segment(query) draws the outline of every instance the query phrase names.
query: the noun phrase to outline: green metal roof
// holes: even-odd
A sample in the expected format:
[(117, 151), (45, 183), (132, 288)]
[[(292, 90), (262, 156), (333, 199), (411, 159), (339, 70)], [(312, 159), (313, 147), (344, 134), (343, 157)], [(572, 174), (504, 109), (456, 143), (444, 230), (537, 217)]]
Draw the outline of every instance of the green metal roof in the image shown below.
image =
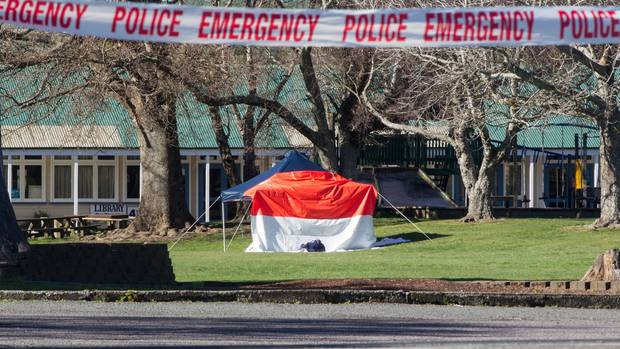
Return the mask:
[[(93, 106), (85, 102), (92, 100), (86, 95), (81, 94), (65, 96), (50, 103), (41, 103), (27, 109), (15, 108), (11, 100), (1, 95), (7, 91), (18, 101), (27, 101), (40, 87), (33, 76), (43, 75), (46, 71), (35, 69), (23, 74), (0, 77), (0, 112), (4, 111), (0, 121), (3, 126), (4, 146), (8, 148), (57, 148), (59, 143), (68, 148), (80, 147), (125, 148), (137, 148), (138, 144), (131, 118), (125, 109), (116, 100), (108, 99), (99, 105)], [(599, 148), (597, 124), (584, 119), (563, 115), (557, 115), (533, 122), (532, 126), (518, 133), (517, 142), (520, 147), (547, 149), (574, 148), (576, 134), (588, 134), (588, 148)], [(180, 146), (184, 149), (216, 149), (217, 145), (211, 122), (211, 115), (206, 106), (196, 101), (191, 94), (185, 93), (178, 98), (177, 110)], [(272, 116), (256, 137), (257, 148), (282, 149), (310, 146), (307, 140), (278, 117)], [(295, 71), (277, 99), (312, 127), (311, 107), (300, 71)], [(232, 107), (224, 107), (221, 112), (225, 128), (229, 134), (229, 141), (232, 148), (240, 149), (244, 146)], [(73, 145), (65, 137), (72, 137), (65, 126), (69, 126), (87, 133), (102, 132), (114, 127), (117, 133), (116, 137), (103, 137), (92, 144), (84, 142)], [(502, 116), (505, 108), (496, 104), (488, 110), (498, 115), (488, 124), (491, 135), (496, 142), (501, 142), (505, 134), (505, 120)], [(276, 88), (284, 71), (275, 69), (260, 79), (259, 92), (267, 95)], [(234, 87), (238, 94), (248, 90), (243, 80)], [(30, 133), (28, 127), (49, 128)], [(49, 139), (45, 142), (37, 135), (43, 134)], [(245, 113), (246, 107), (240, 104), (239, 110)], [(257, 108), (256, 118), (264, 111)]]
[[(0, 111), (3, 111), (0, 124), (6, 127), (2, 130), (4, 137), (4, 146), (8, 148), (44, 148), (48, 145), (69, 144), (60, 139), (39, 143), (37, 137), (24, 137), (29, 128), (49, 128), (47, 138), (68, 136), (66, 132), (53, 132), (60, 126), (71, 126), (78, 130), (91, 132), (100, 126), (114, 126), (119, 137), (110, 137), (106, 144), (98, 144), (98, 147), (111, 148), (137, 148), (138, 144), (131, 117), (119, 102), (108, 98), (100, 105), (94, 106), (84, 103), (93, 100), (84, 94), (64, 96), (48, 103), (40, 103), (28, 108), (17, 108), (12, 100), (3, 96), (2, 90), (9, 92), (17, 101), (24, 102), (36, 93), (38, 87), (35, 76), (40, 72), (33, 70), (23, 76), (0, 77)], [(211, 115), (206, 106), (196, 101), (191, 94), (185, 93), (178, 98), (177, 111), (180, 147), (184, 149), (217, 149), (217, 144), (211, 121)], [(292, 148), (310, 145), (306, 139), (288, 126), (278, 117), (271, 116), (256, 138), (256, 147), (273, 149)], [(298, 72), (292, 76), (280, 97), (280, 101), (299, 115), (305, 114), (309, 111), (301, 77)], [(232, 107), (224, 107), (221, 112), (226, 131), (229, 135), (229, 141), (232, 148), (243, 148), (243, 142)], [(274, 76), (262, 80), (260, 89), (274, 89), (278, 81)], [(245, 106), (239, 106), (240, 112), (246, 111)], [(257, 109), (256, 118), (264, 111)], [(236, 90), (243, 90), (244, 86), (240, 84)]]
[[(585, 119), (581, 118), (564, 115), (554, 115), (534, 122), (527, 128), (521, 131), (517, 135), (517, 144), (521, 147), (540, 149), (559, 149), (566, 148), (573, 149), (575, 145), (575, 135), (578, 134), (581, 140), (583, 134), (587, 134), (587, 148), (598, 148), (600, 144), (599, 140), (598, 129), (595, 123)], [(503, 141), (505, 134), (505, 129), (504, 125), (489, 125), (489, 131), (494, 141), (499, 142)]]

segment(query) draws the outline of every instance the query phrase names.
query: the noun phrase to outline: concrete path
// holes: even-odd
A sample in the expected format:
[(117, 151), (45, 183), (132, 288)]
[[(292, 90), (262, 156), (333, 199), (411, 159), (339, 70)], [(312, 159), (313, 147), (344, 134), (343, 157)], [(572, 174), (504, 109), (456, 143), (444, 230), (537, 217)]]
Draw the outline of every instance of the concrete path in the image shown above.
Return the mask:
[(515, 308), (377, 304), (299, 305), (223, 303), (108, 303), (86, 302), (4, 302), (0, 303), (0, 347), (41, 347), (166, 348), (176, 347), (187, 348), (223, 347), (238, 348), (366, 347), (525, 348), (581, 348), (605, 348), (620, 347), (620, 311), (554, 308)]

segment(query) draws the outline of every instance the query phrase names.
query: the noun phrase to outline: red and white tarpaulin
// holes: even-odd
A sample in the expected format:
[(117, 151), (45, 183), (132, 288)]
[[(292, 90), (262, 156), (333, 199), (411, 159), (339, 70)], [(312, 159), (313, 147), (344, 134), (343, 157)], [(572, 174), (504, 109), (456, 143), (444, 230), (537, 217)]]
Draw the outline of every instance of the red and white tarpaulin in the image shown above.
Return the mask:
[(620, 43), (620, 7), (567, 6), (557, 7), (434, 8), (359, 10), (327, 10), (305, 9), (295, 10), (203, 7), (99, 1), (73, 0), (0, 0), (0, 23), (49, 31), (111, 39), (179, 43), (273, 46), (394, 47), (512, 46)]
[(373, 227), (373, 216), (378, 192), (372, 185), (357, 183), (330, 172), (316, 171), (296, 171), (278, 173), (262, 183), (245, 192), (245, 197), (252, 197), (251, 217), (252, 243), (246, 251), (251, 252), (286, 252), (299, 251), (302, 244), (315, 240), (321, 240), (328, 252), (340, 250), (369, 249), (376, 240)]

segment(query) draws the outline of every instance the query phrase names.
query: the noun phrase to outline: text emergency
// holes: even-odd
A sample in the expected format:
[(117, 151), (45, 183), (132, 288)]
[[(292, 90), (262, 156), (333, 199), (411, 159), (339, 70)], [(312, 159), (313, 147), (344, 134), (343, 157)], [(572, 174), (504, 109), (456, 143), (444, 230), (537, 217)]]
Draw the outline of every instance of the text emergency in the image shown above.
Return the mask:
[(487, 10), (475, 12), (471, 11), (447, 12), (430, 12), (426, 14), (426, 19), (424, 35), (424, 41), (430, 42), (434, 41), (447, 42), (484, 42), (515, 41), (530, 40), (532, 37), (532, 31), (534, 24), (534, 11), (528, 11), (510, 10), (506, 11), (496, 10)]
[(0, 20), (18, 25), (36, 26), (65, 29), (71, 28), (80, 29), (82, 18), (89, 5), (87, 4), (65, 2), (54, 2), (42, 0), (0, 0)]
[(267, 41), (274, 42), (281, 41), (308, 42), (312, 41), (320, 16), (311, 14), (297, 13), (286, 14), (278, 13), (225, 12), (203, 11), (198, 31), (198, 37), (204, 39), (256, 41)]

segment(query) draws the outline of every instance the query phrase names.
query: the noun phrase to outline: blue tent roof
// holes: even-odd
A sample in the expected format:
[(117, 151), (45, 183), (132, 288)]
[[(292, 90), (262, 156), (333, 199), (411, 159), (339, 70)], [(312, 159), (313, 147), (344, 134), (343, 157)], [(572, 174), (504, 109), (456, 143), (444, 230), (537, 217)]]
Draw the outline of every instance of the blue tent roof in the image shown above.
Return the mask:
[(268, 179), (277, 173), (284, 172), (301, 171), (305, 170), (310, 171), (325, 171), (321, 166), (309, 160), (305, 154), (292, 150), (285, 154), (284, 159), (280, 161), (277, 165), (249, 180), (241, 184), (225, 190), (221, 194), (221, 198), (224, 202), (233, 201), (238, 201), (244, 199), (244, 192)]

